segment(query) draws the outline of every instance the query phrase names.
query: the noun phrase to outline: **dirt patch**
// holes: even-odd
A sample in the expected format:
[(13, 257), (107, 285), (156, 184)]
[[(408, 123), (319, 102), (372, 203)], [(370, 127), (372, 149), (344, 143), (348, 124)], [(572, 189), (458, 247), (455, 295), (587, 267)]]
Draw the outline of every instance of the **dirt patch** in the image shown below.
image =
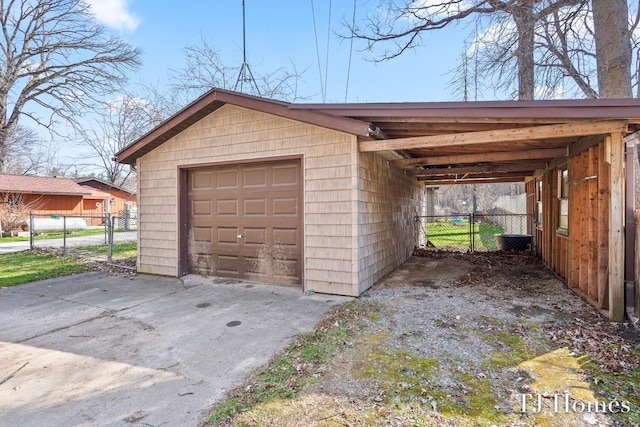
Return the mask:
[(627, 325), (611, 324), (567, 288), (533, 256), (525, 254), (466, 254), (426, 252), (412, 258), (378, 283), (361, 298), (361, 302), (379, 307), (378, 315), (367, 317), (363, 327), (350, 335), (338, 355), (311, 384), (305, 386), (296, 398), (260, 404), (225, 423), (239, 425), (331, 425), (536, 426), (635, 425), (639, 424), (640, 335)]

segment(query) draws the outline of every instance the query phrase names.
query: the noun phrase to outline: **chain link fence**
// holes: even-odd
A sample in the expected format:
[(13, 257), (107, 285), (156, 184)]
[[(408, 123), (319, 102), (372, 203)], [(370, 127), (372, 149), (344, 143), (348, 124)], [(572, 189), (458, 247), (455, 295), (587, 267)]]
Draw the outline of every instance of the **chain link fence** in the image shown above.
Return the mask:
[(450, 250), (486, 251), (507, 250), (534, 250), (535, 246), (532, 235), (528, 234), (528, 230), (532, 221), (531, 215), (523, 214), (501, 214), (466, 214), (421, 216), (417, 218), (420, 224), (420, 236), (418, 236), (418, 247), (426, 247)]
[(39, 248), (56, 249), (65, 255), (69, 255), (89, 261), (98, 261), (135, 269), (137, 256), (137, 219), (128, 211), (123, 211), (115, 215), (82, 215), (50, 214), (30, 214), (29, 224), (30, 244), (31, 249)]
[(121, 266), (135, 269), (137, 260), (137, 218), (128, 211), (123, 211), (116, 216), (112, 216), (110, 219), (108, 252), (107, 257), (109, 263)]

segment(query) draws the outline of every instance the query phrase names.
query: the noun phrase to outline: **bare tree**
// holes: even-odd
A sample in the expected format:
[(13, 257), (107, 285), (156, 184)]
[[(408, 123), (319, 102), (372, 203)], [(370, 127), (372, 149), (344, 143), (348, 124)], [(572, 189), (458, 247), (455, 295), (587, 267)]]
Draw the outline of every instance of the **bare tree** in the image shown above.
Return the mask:
[[(138, 66), (140, 52), (121, 40), (107, 35), (104, 28), (96, 23), (87, 4), (81, 0), (0, 0), (0, 25), (2, 32), (0, 39), (0, 172), (5, 171), (8, 152), (8, 141), (22, 116), (27, 116), (39, 124), (50, 128), (54, 127), (55, 119), (72, 120), (80, 114), (81, 110), (100, 98), (117, 90), (126, 79), (126, 72)], [(48, 117), (39, 117), (30, 105), (45, 111)]]
[(631, 46), (628, 21), (628, 9), (627, 0), (593, 0), (593, 15), (595, 31), (595, 41), (597, 57), (597, 65), (598, 79), (601, 97), (614, 98), (622, 98), (631, 97), (630, 67), (631, 63)]
[(136, 96), (128, 94), (100, 105), (91, 120), (87, 120), (83, 126), (77, 128), (78, 142), (81, 146), (90, 148), (91, 154), (88, 159), (92, 161), (92, 165), (100, 164), (100, 177), (117, 186), (125, 186), (134, 172), (129, 166), (114, 161), (115, 154), (132, 143), (161, 121), (165, 117), (164, 111), (157, 108), (157, 104), (148, 101)]
[(38, 209), (43, 205), (42, 196), (28, 200), (25, 194), (19, 193), (2, 193), (0, 196), (0, 231), (11, 232), (27, 227), (30, 214), (31, 211)]
[[(549, 0), (545, 1), (531, 0), (478, 0), (464, 1), (456, 0), (428, 2), (403, 1), (398, 4), (393, 0), (381, 0), (378, 9), (385, 10), (385, 14), (370, 15), (363, 30), (351, 26), (351, 36), (365, 40), (368, 49), (373, 51), (376, 46), (382, 43), (392, 44), (376, 59), (385, 60), (399, 56), (405, 51), (420, 45), (422, 33), (441, 29), (455, 23), (466, 22), (472, 19), (476, 19), (476, 32), (486, 28), (495, 31), (501, 31), (508, 27), (514, 31), (501, 55), (503, 61), (515, 58), (517, 71), (513, 76), (517, 82), (517, 99), (533, 99), (535, 92), (534, 66), (535, 34), (536, 26), (540, 19), (557, 9), (579, 0)], [(510, 56), (505, 57), (504, 52), (508, 52)]]
[(8, 139), (8, 150), (7, 161), (5, 165), (5, 173), (16, 175), (43, 176), (71, 176), (74, 172), (74, 166), (62, 163), (57, 156), (58, 147), (55, 141), (38, 134), (34, 129), (18, 124)]
[[(390, 59), (419, 44), (423, 33), (461, 22), (474, 22), (475, 26), (467, 43), (470, 48), (458, 68), (452, 86), (462, 92), (464, 99), (468, 98), (470, 81), (493, 81), (492, 88), (510, 93), (517, 99), (547, 98), (567, 94), (571, 96), (602, 97), (621, 96), (620, 92), (612, 95), (609, 87), (626, 92), (630, 87), (631, 41), (640, 20), (637, 6), (634, 11), (635, 18), (629, 24), (626, 0), (607, 0), (603, 2), (590, 2), (586, 0), (489, 0), (426, 2), (402, 1), (399, 5), (393, 0), (379, 2), (379, 9), (385, 10), (387, 14), (370, 16), (363, 30), (351, 28), (351, 36), (366, 40), (368, 49), (373, 50), (378, 45), (384, 43), (393, 46), (377, 56), (378, 60)], [(599, 32), (607, 41), (609, 48), (602, 47), (596, 52)], [(596, 86), (595, 67), (609, 71), (599, 72)], [(600, 26), (593, 24), (600, 19)]]
[[(241, 66), (233, 67), (225, 63), (220, 52), (203, 37), (200, 44), (183, 48), (186, 64), (182, 69), (169, 69), (170, 86), (175, 99), (180, 99), (182, 105), (214, 88), (229, 89), (234, 87), (238, 79), (241, 70)], [(298, 93), (298, 84), (302, 78), (304, 71), (299, 72), (293, 64), (290, 68), (282, 67), (270, 72), (253, 74), (255, 78), (255, 83), (260, 93), (256, 93), (253, 85), (242, 85), (250, 90), (252, 94), (291, 102), (301, 99)]]

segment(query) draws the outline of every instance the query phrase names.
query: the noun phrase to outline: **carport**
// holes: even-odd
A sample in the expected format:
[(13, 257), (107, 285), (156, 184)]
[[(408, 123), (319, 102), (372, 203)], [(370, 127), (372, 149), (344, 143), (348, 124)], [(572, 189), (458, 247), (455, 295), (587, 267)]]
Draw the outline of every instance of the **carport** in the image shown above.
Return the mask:
[[(416, 231), (415, 218), (424, 207), (424, 185), (526, 182), (529, 214), (536, 214), (529, 231), (537, 236), (537, 249), (547, 265), (563, 278), (569, 286), (614, 320), (623, 320), (625, 309), (625, 285), (634, 290), (634, 241), (633, 200), (625, 196), (634, 188), (632, 156), (625, 156), (626, 147), (632, 152), (640, 124), (640, 104), (636, 99), (612, 100), (516, 101), (427, 103), (290, 104), (217, 89), (207, 93), (118, 154), (119, 161), (138, 165), (141, 227), (138, 264), (140, 271), (180, 276), (195, 269), (193, 263), (201, 253), (204, 273), (239, 275), (250, 273), (280, 284), (295, 270), (294, 281), (307, 290), (356, 296), (410, 257)], [(295, 231), (290, 222), (281, 228), (289, 233), (276, 240), (276, 230), (254, 230), (250, 243), (267, 251), (257, 251), (243, 273), (234, 264), (239, 252), (210, 251), (211, 245), (248, 245), (247, 234), (233, 225), (222, 229), (214, 219), (193, 242), (198, 227), (194, 214), (238, 213), (228, 206), (250, 205), (245, 201), (225, 204), (226, 198), (212, 197), (199, 206), (186, 196), (194, 182), (193, 174), (208, 167), (225, 175), (226, 167), (240, 174), (279, 165), (300, 167), (297, 191), (281, 199), (282, 212), (301, 221)], [(301, 248), (295, 256), (268, 253), (283, 240)], [(204, 179), (204, 188), (213, 188), (214, 179)], [(150, 197), (163, 201), (162, 207), (152, 204)], [(260, 206), (255, 215), (267, 214)], [(299, 190), (299, 199), (290, 196)], [(264, 188), (269, 181), (259, 181)], [(165, 236), (161, 245), (159, 232)]]
[(403, 169), (426, 185), (526, 182), (528, 213), (535, 219), (529, 225), (529, 234), (536, 234), (537, 250), (547, 265), (575, 291), (613, 320), (624, 320), (625, 304), (638, 314), (640, 310), (638, 283), (634, 269), (636, 239), (634, 213), (635, 163), (634, 154), (638, 140), (640, 104), (636, 99), (614, 100), (595, 100), (478, 102), (452, 103), (324, 105), (320, 104), (295, 106), (289, 108), (309, 108), (333, 115), (344, 116), (370, 122), (378, 129), (375, 139), (359, 141), (359, 152), (376, 152), (389, 159), (390, 164)]

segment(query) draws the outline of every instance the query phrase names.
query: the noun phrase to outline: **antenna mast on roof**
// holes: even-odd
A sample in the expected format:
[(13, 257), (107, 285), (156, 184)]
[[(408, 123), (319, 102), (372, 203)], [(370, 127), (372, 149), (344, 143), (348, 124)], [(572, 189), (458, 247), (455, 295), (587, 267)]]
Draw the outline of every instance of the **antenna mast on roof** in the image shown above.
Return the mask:
[(240, 88), (240, 92), (243, 92), (243, 83), (251, 83), (256, 92), (258, 96), (262, 96), (254, 78), (249, 65), (247, 61), (246, 52), (246, 30), (245, 7), (245, 0), (242, 0), (243, 24), (243, 60), (236, 83), (234, 87), (234, 91), (238, 91), (238, 85)]

